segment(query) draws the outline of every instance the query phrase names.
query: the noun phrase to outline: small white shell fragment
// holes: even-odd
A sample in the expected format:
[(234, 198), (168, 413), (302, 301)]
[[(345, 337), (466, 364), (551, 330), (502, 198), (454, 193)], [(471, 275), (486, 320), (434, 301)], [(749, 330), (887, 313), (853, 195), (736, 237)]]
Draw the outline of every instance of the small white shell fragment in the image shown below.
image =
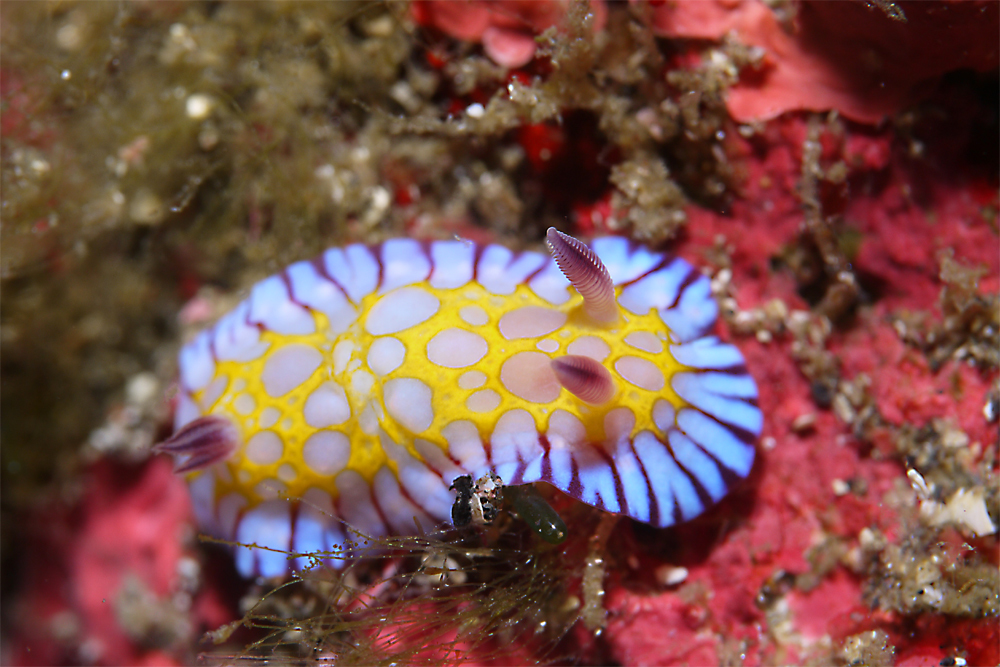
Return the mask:
[(166, 214), (166, 208), (161, 198), (150, 190), (142, 187), (133, 195), (129, 207), (129, 216), (134, 223), (142, 225), (156, 225), (163, 220)]
[(817, 415), (813, 412), (801, 414), (794, 418), (791, 425), (792, 431), (799, 434), (806, 432), (815, 426), (817, 419)]
[(850, 485), (845, 480), (838, 478), (831, 481), (831, 488), (835, 496), (845, 496), (850, 490)]
[(689, 573), (688, 569), (684, 567), (665, 564), (657, 567), (654, 573), (657, 582), (666, 587), (670, 587), (675, 586), (685, 581)]
[(933, 525), (953, 524), (974, 536), (979, 537), (995, 534), (998, 530), (988, 513), (983, 490), (979, 488), (970, 489), (960, 488), (943, 504), (930, 500), (921, 504), (921, 515)]
[(216, 106), (215, 99), (210, 95), (199, 93), (190, 95), (186, 100), (185, 105), (185, 110), (188, 117), (194, 120), (202, 120), (208, 117)]
[(927, 500), (931, 498), (933, 493), (933, 485), (928, 485), (925, 479), (919, 472), (914, 469), (909, 469), (907, 472), (907, 476), (910, 481), (912, 487), (917, 494), (918, 498), (922, 500)]

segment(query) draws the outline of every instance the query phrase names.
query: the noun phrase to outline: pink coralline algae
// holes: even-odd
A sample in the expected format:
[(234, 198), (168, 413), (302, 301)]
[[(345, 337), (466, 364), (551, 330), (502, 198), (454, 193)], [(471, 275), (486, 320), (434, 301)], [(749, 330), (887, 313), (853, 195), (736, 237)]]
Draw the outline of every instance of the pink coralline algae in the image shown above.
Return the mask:
[[(470, 2), (463, 0), (418, 0), (411, 5), (412, 15), (418, 24), (435, 28), (456, 39), (481, 43), (486, 54), (499, 65), (513, 69), (524, 66), (534, 58), (536, 48), (535, 37), (550, 27), (559, 26), (566, 14), (569, 4), (566, 0), (539, 2), (535, 0), (501, 0), (497, 2)], [(607, 9), (603, 0), (596, 0), (590, 4), (595, 17), (594, 28), (599, 31), (606, 21)]]
[(740, 82), (728, 92), (727, 106), (734, 119), (741, 122), (768, 120), (792, 110), (824, 111), (834, 109), (852, 120), (874, 124), (927, 95), (940, 75), (963, 67), (985, 72), (998, 67), (998, 45), (995, 30), (1000, 5), (994, 2), (894, 2), (906, 19), (894, 18), (864, 2), (801, 2), (790, 5), (794, 10), (790, 26), (784, 24), (762, 0), (713, 0), (701, 2), (670, 2), (653, 5), (650, 18), (655, 32), (668, 37), (719, 40), (729, 33), (745, 44), (762, 49), (766, 57), (760, 70), (743, 72)]
[[(833, 411), (819, 410), (810, 398), (809, 383), (789, 357), (787, 340), (762, 345), (745, 339), (738, 341), (761, 388), (760, 405), (766, 416), (761, 465), (755, 469), (745, 493), (726, 500), (714, 515), (676, 528), (668, 538), (622, 531), (616, 552), (630, 555), (631, 567), (613, 574), (606, 587), (609, 618), (602, 658), (622, 664), (716, 664), (735, 654), (746, 664), (803, 661), (831, 638), (835, 641), (878, 629), (892, 638), (901, 665), (935, 665), (952, 655), (967, 655), (971, 665), (996, 663), (995, 633), (989, 620), (949, 621), (931, 614), (906, 617), (872, 608), (864, 598), (865, 581), (841, 565), (807, 585), (798, 585), (835, 542), (857, 547), (859, 534), (877, 529), (891, 541), (903, 540), (900, 507), (883, 501), (898, 492), (901, 467), (887, 433), (874, 438), (875, 453), (849, 433)], [(946, 179), (924, 181), (932, 165), (914, 169), (891, 150), (885, 135), (856, 127), (845, 142), (825, 141), (828, 157), (856, 164), (852, 197), (828, 199), (860, 234), (861, 242), (852, 267), (880, 292), (875, 303), (861, 307), (854, 324), (832, 335), (829, 346), (839, 359), (841, 377), (869, 376), (874, 404), (889, 428), (946, 418), (963, 430), (975, 447), (996, 448), (997, 430), (982, 417), (983, 400), (995, 375), (952, 360), (935, 373), (924, 356), (905, 344), (891, 325), (892, 315), (906, 309), (932, 309), (941, 290), (936, 257), (947, 247), (969, 264), (988, 267), (979, 287), (987, 294), (998, 290), (1000, 270), (996, 232), (981, 220), (983, 178), (963, 169)], [(754, 308), (777, 296), (793, 309), (807, 308), (790, 277), (765, 267), (797, 233), (802, 217), (795, 191), (806, 124), (801, 117), (789, 116), (771, 122), (753, 158), (749, 159), (745, 195), (727, 216), (689, 206), (689, 238), (684, 248), (689, 257), (708, 253), (718, 234), (729, 239), (740, 308)], [(650, 595), (651, 572), (665, 553), (671, 564), (689, 569), (678, 594)], [(761, 599), (769, 589), (781, 591), (785, 631), (773, 625), (779, 620)], [(968, 146), (969, 137), (953, 127), (940, 139)], [(977, 542), (985, 554), (995, 553), (995, 536)], [(807, 429), (796, 428), (796, 420), (806, 413), (816, 416)], [(917, 204), (907, 183), (927, 184)], [(884, 184), (868, 193), (858, 185), (874, 178)], [(918, 627), (927, 631), (927, 641), (905, 638)], [(735, 152), (753, 155), (748, 143)], [(997, 203), (995, 188), (985, 201)], [(731, 217), (740, 221), (739, 231), (733, 230)]]
[[(55, 501), (38, 515), (26, 546), (35, 555), (26, 565), (22, 580), (26, 594), (19, 599), (15, 633), (3, 652), (8, 664), (42, 665), (61, 664), (176, 665), (190, 661), (193, 643), (200, 633), (230, 620), (230, 612), (211, 586), (195, 593), (203, 576), (192, 548), (196, 538), (189, 525), (190, 504), (183, 482), (172, 473), (169, 463), (158, 459), (141, 466), (123, 465), (104, 460), (93, 465), (84, 476), (79, 504), (71, 507)], [(144, 645), (153, 636), (156, 646)]]

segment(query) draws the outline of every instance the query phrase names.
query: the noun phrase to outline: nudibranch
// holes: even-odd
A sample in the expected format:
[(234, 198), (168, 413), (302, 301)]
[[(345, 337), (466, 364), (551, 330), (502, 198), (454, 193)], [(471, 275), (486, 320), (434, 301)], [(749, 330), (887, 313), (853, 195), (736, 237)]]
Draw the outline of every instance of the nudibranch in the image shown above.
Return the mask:
[(225, 540), (266, 548), (236, 547), (236, 564), (242, 575), (279, 576), (308, 564), (306, 557), (288, 558), (284, 552), (311, 553), (335, 549), (345, 541), (345, 523), (370, 536), (411, 534), (450, 522), (456, 478), (495, 475), (507, 486), (544, 482), (587, 504), (663, 528), (699, 515), (750, 472), (762, 423), (756, 386), (738, 349), (710, 334), (718, 314), (708, 278), (682, 259), (656, 252), (619, 237), (598, 238), (587, 244), (550, 228), (546, 240), (552, 256), (457, 240), (421, 242), (400, 237), (373, 247), (360, 244), (330, 249), (312, 261), (301, 261), (256, 284), (242, 303), (182, 348), (175, 435), (156, 449), (175, 455), (178, 472), (187, 474), (196, 517), (205, 531)]

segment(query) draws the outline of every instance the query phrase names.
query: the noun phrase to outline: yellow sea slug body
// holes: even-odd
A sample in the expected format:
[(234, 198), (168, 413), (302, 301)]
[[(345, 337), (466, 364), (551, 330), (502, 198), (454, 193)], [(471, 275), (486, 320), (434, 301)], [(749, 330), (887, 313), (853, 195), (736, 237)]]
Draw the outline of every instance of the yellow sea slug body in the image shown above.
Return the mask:
[[(315, 260), (300, 262), (257, 284), (245, 301), (185, 347), (180, 354), (181, 389), (174, 436), (158, 448), (178, 456), (178, 469), (188, 473), (196, 514), (205, 530), (224, 539), (302, 553), (325, 550), (344, 542), (344, 522), (369, 535), (406, 534), (450, 521), (456, 477), (497, 474), (507, 486), (543, 481), (588, 504), (662, 527), (697, 516), (750, 471), (761, 424), (756, 388), (737, 349), (707, 335), (718, 314), (707, 279), (685, 262), (614, 237), (595, 239), (589, 246), (550, 229), (549, 244), (555, 257), (460, 241), (419, 242), (398, 238), (374, 247), (355, 245), (331, 249)], [(290, 566), (283, 552), (237, 548), (237, 568), (245, 575), (281, 576)]]

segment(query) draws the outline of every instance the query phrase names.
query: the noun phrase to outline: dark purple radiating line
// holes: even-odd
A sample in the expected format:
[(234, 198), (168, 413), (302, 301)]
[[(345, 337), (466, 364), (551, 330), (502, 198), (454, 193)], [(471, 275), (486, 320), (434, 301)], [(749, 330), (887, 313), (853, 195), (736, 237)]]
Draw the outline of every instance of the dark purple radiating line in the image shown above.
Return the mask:
[(483, 244), (476, 243), (474, 246), (474, 250), (472, 262), (472, 282), (478, 282), (479, 267), (482, 257), (487, 246)]
[[(731, 469), (727, 464), (705, 448), (701, 442), (690, 434), (680, 431), (685, 435), (716, 464), (719, 469), (724, 481), (730, 489), (744, 478)], [(732, 433), (747, 447), (753, 447), (757, 437), (748, 432), (726, 424), (696, 408), (692, 407), (690, 409), (696, 410)]]
[(325, 258), (325, 253), (306, 261), (313, 265), (320, 277), (327, 280), (339, 290), (347, 302), (351, 303), (355, 303), (348, 294), (344, 286), (339, 283), (327, 270)]
[(384, 276), (384, 265), (381, 259), (382, 253), (382, 245), (384, 244), (380, 243), (374, 246), (369, 246), (369, 251), (376, 263), (378, 271), (378, 275), (376, 281), (376, 285), (373, 293), (377, 293), (383, 284)]
[[(291, 523), (288, 548), (288, 552), (295, 552), (296, 539), (295, 538), (301, 503), (297, 500), (289, 500), (290, 509), (289, 516)], [(295, 558), (288, 561), (290, 569), (299, 569)]]
[(571, 465), (571, 475), (570, 482), (566, 490), (567, 494), (577, 498), (582, 498), (582, 483), (579, 476), (579, 468), (577, 463), (571, 452), (569, 458)]
[(650, 509), (650, 522), (654, 525), (658, 525), (660, 512), (658, 500), (653, 490), (652, 481), (644, 463), (635, 448), (635, 440), (630, 438), (629, 441), (629, 446), (632, 453), (641, 470), (646, 483)]
[(396, 482), (400, 490), (400, 492), (409, 503), (428, 520), (431, 526), (437, 525), (440, 520), (432, 516), (425, 508), (422, 503), (413, 498), (409, 491), (397, 476)]
[(616, 286), (624, 288), (639, 282), (662, 269), (667, 267), (679, 258), (667, 255), (661, 255), (659, 262), (649, 269), (630, 280), (616, 283)]
[[(386, 244), (385, 242), (378, 244), (378, 253), (373, 253), (379, 266), (380, 273), (377, 285), (376, 292), (380, 290), (383, 286), (384, 275), (385, 273), (384, 268), (388, 263), (384, 256)], [(424, 252), (424, 257), (428, 263), (428, 270), (421, 280), (416, 282), (421, 282), (428, 279), (433, 272), (434, 264), (433, 259)]]
[[(549, 267), (554, 261), (551, 257), (547, 257), (540, 265), (540, 266), (533, 271), (524, 278), (523, 284), (527, 285), (532, 280), (543, 271)], [(515, 261), (527, 253), (523, 251), (516, 254), (514, 262)]]
[[(665, 441), (660, 440), (658, 436), (657, 439), (667, 450), (674, 462), (681, 471), (691, 482), (699, 499), (702, 503), (703, 510), (711, 507), (715, 502), (704, 487), (698, 476), (694, 474), (684, 466), (674, 452), (672, 446), (669, 442), (669, 438)], [(688, 436), (693, 443), (695, 441)]]
[[(673, 302), (668, 306), (658, 310), (672, 310), (677, 307), (685, 292), (690, 286), (700, 278), (706, 277), (689, 264), (687, 272), (679, 285), (676, 296)], [(695, 339), (702, 337), (696, 336)]]

